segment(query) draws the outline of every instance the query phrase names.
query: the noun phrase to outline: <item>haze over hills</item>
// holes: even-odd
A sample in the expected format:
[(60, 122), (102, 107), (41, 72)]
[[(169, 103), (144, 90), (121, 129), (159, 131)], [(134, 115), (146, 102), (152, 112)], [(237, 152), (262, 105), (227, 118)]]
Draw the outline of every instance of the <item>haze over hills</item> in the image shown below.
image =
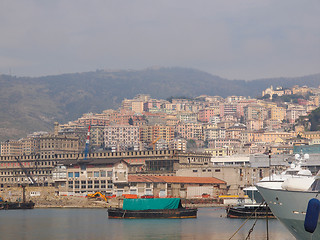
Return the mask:
[(27, 77), (17, 77), (5, 75), (0, 75), (0, 142), (9, 139), (17, 139), (35, 131), (44, 131), (52, 130), (54, 120), (63, 123), (76, 119), (86, 112), (100, 112), (106, 109), (119, 107), (123, 98), (132, 98), (139, 93), (150, 94), (152, 98), (165, 99), (171, 96), (181, 96), (194, 97), (204, 94), (213, 96), (218, 95), (224, 97), (232, 95), (238, 95), (254, 97), (261, 96), (261, 91), (271, 85), (276, 86), (290, 87), (294, 85), (316, 87), (320, 86), (320, 74), (291, 78), (283, 78), (261, 79), (252, 81), (236, 80), (229, 80), (193, 69), (183, 68), (152, 68), (138, 71), (121, 70), (117, 71), (107, 71), (99, 70), (91, 72), (66, 74), (33, 78)]

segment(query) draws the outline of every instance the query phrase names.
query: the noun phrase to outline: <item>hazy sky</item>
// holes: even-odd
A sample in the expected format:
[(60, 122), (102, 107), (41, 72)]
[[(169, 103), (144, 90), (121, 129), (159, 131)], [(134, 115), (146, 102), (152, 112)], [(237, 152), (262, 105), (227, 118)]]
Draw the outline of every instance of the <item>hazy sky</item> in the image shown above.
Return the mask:
[(320, 73), (320, 0), (314, 0), (199, 0), (113, 0), (85, 0), (1, 0), (0, 7), (0, 74), (11, 74), (19, 76), (37, 76), (76, 72), (94, 71), (98, 69), (142, 69), (154, 66), (173, 67), (171, 66), (191, 67), (230, 79), (249, 79), (286, 76), (299, 76)]

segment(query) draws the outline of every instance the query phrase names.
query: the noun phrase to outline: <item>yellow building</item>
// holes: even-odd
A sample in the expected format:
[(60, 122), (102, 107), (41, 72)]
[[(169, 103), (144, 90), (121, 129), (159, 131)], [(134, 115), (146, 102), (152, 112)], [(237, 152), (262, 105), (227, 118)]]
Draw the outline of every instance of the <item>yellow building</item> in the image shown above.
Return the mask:
[(311, 140), (316, 139), (320, 139), (320, 131), (310, 131), (306, 132), (302, 132), (300, 133), (301, 135), (301, 137), (310, 139)]
[(306, 86), (298, 87), (300, 86), (296, 85), (292, 88), (292, 93), (294, 94), (301, 95), (305, 95), (310, 92), (312, 92), (312, 90)]
[(209, 149), (205, 149), (205, 153), (208, 153), (212, 155), (212, 157), (223, 157), (232, 155), (234, 151), (232, 149), (228, 148), (209, 148), (211, 149), (207, 148)]
[(158, 140), (162, 139), (166, 141), (169, 144), (174, 138), (174, 127), (170, 126), (160, 125), (156, 125), (154, 126), (141, 126), (139, 130), (140, 130), (140, 141), (145, 142), (150, 144), (151, 143), (158, 139)]
[(279, 107), (275, 106), (271, 108), (270, 109), (270, 119), (272, 120), (276, 120), (281, 121), (285, 119), (286, 117), (286, 109), (282, 107)]
[(262, 134), (260, 140), (262, 141), (260, 142), (273, 143), (278, 143), (283, 142), (283, 140), (287, 139), (295, 135), (293, 134), (295, 133), (281, 132), (266, 132)]
[(139, 100), (133, 100), (132, 103), (132, 111), (134, 111), (136, 113), (143, 113), (144, 109), (144, 102)]

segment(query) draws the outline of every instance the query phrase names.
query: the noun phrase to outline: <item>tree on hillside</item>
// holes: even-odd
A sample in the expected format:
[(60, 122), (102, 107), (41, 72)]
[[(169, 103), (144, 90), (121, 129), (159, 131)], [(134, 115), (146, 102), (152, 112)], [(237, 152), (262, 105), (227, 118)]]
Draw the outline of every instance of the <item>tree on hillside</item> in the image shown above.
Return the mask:
[(195, 141), (196, 140), (190, 139), (188, 140), (187, 141), (187, 149), (193, 149), (197, 148), (197, 145)]
[(319, 131), (320, 129), (320, 107), (316, 109), (310, 113), (308, 117), (309, 117), (309, 121), (311, 124), (310, 131)]
[(130, 117), (128, 121), (129, 125), (133, 125), (133, 119), (131, 118)]

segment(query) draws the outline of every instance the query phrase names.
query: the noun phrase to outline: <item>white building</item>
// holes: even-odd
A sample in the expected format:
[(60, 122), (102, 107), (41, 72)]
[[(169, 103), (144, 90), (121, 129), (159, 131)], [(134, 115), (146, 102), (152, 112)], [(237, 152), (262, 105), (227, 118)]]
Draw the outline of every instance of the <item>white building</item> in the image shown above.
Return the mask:
[(122, 126), (118, 125), (116, 126), (109, 126), (104, 129), (104, 137), (105, 147), (108, 148), (115, 148), (119, 151), (121, 150), (125, 150), (131, 148), (135, 148), (140, 145), (139, 142), (139, 127), (137, 126), (131, 126), (127, 125), (127, 126), (122, 125)]

